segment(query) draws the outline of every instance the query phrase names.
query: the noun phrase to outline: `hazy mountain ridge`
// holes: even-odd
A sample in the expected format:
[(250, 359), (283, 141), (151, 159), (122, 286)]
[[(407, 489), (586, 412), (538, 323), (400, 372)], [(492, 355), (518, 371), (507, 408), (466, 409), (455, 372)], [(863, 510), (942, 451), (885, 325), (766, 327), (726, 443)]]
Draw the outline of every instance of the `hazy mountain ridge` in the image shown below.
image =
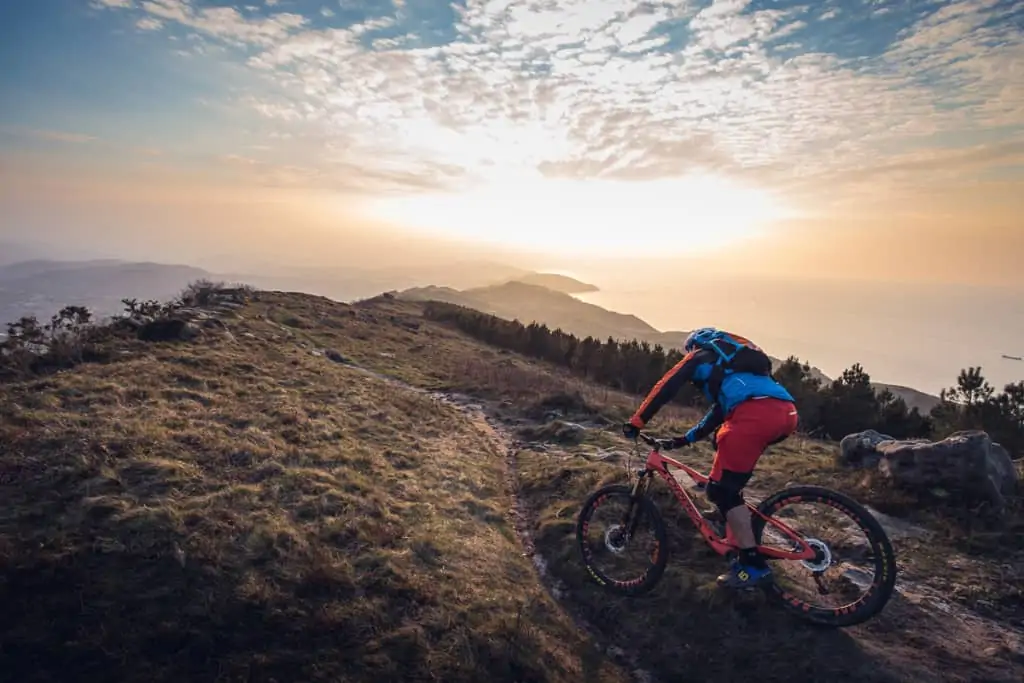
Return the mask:
[[(82, 305), (90, 308), (98, 319), (121, 312), (123, 298), (167, 300), (174, 297), (191, 281), (202, 279), (231, 282), (243, 282), (267, 290), (300, 291), (348, 302), (374, 296), (382, 291), (397, 291), (399, 298), (416, 301), (435, 300), (458, 304), (505, 318), (540, 322), (583, 337), (590, 336), (600, 339), (639, 340), (668, 349), (680, 347), (688, 331), (660, 331), (636, 315), (616, 312), (578, 299), (571, 294), (598, 291), (596, 286), (562, 275), (529, 271), (499, 263), (456, 262), (444, 268), (432, 266), (415, 269), (283, 268), (274, 273), (220, 273), (187, 265), (131, 261), (113, 258), (72, 261), (38, 258), (0, 266), (0, 325), (30, 314), (44, 321), (65, 305)], [(938, 397), (904, 386), (874, 383), (879, 390), (886, 388), (925, 414), (938, 402)], [(831, 379), (815, 368), (811, 372), (824, 383)], [(419, 286), (423, 282), (444, 283)], [(772, 358), (776, 367), (783, 361)]]
[[(463, 290), (435, 287), (422, 287), (398, 292), (399, 298), (411, 301), (437, 300), (461, 305), (508, 319), (517, 319), (525, 323), (536, 322), (583, 337), (591, 336), (602, 341), (610, 337), (619, 341), (640, 340), (669, 349), (679, 349), (689, 332), (685, 331), (661, 331), (635, 315), (611, 311), (600, 306), (582, 301), (568, 294), (543, 287), (519, 282), (509, 282), (501, 285)], [(782, 361), (772, 358), (777, 363)]]
[(537, 285), (514, 281), (499, 285), (462, 290), (434, 287), (420, 287), (398, 292), (399, 299), (414, 301), (436, 300), (459, 304), (508, 319), (518, 319), (526, 323), (536, 321), (583, 337), (590, 336), (603, 340), (609, 337), (617, 339), (645, 339), (662, 333), (635, 315), (613, 312), (596, 305), (583, 302), (567, 294)]
[[(689, 331), (660, 331), (637, 316), (611, 311), (600, 306), (582, 301), (566, 293), (519, 281), (493, 286), (459, 290), (448, 287), (419, 287), (399, 292), (397, 297), (411, 301), (437, 300), (460, 305), (508, 319), (517, 319), (524, 323), (537, 322), (583, 337), (591, 336), (602, 341), (610, 337), (619, 341), (636, 339), (668, 349), (679, 349)], [(939, 401), (938, 397), (905, 386), (873, 382), (877, 391), (887, 389), (923, 414), (928, 413)], [(826, 384), (833, 380), (817, 368), (812, 367), (811, 375)], [(772, 356), (773, 365), (777, 367), (785, 360)]]
[(940, 403), (939, 397), (906, 386), (882, 383), (878, 382), (871, 382), (877, 391), (888, 390), (895, 395), (903, 399), (909, 408), (917, 408), (921, 414), (928, 414), (934, 407)]
[(566, 294), (580, 294), (601, 291), (594, 285), (583, 282), (574, 278), (558, 274), (536, 272), (525, 275), (514, 280), (525, 284), (540, 286), (550, 290)]
[(372, 268), (364, 267), (340, 266), (336, 268), (312, 267), (277, 268), (265, 271), (251, 270), (233, 271), (222, 274), (219, 278), (230, 281), (242, 281), (262, 289), (285, 291), (299, 291), (327, 297), (338, 301), (349, 302), (373, 297), (385, 291), (395, 291), (422, 286), (427, 283), (456, 290), (498, 284), (530, 275), (531, 271), (501, 263), (489, 262), (455, 261), (441, 265)]

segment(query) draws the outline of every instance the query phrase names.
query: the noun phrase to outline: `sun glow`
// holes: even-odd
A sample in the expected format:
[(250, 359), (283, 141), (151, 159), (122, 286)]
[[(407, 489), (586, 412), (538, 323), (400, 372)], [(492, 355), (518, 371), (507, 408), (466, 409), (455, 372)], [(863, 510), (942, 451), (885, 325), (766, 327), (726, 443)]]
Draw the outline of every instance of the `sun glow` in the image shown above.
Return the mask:
[(425, 231), (440, 236), (532, 251), (606, 256), (618, 254), (641, 255), (710, 251), (756, 235), (771, 222), (787, 215), (783, 206), (768, 193), (719, 176), (693, 175), (677, 179), (633, 182), (596, 180), (524, 179), (489, 184), (465, 193), (425, 194), (375, 199), (368, 208), (374, 217), (402, 227)]

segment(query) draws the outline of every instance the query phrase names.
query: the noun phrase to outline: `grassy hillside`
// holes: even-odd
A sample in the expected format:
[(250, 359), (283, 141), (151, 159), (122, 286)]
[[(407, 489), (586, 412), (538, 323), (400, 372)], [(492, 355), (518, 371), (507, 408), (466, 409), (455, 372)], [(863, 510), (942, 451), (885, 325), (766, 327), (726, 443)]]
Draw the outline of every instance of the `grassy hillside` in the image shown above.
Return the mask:
[[(2, 667), (11, 681), (58, 681), (75, 671), (77, 681), (337, 680), (625, 680), (621, 669), (604, 661), (539, 585), (512, 528), (505, 453), (489, 432), (451, 406), (323, 356), (321, 343), (346, 340), (335, 347), (374, 365), (388, 349), (407, 348), (423, 337), (377, 311), (357, 310), (313, 298), (274, 296), (226, 319), (230, 335), (214, 333), (192, 343), (147, 345), (124, 340), (116, 363), (84, 365), (59, 375), (4, 387), (0, 404), (0, 498), (5, 502), (0, 527)], [(406, 375), (427, 380), (413, 364)]]
[[(723, 563), (700, 547), (661, 497), (673, 533), (670, 571), (654, 594), (641, 600), (610, 599), (583, 577), (572, 542), (572, 525), (582, 499), (600, 483), (624, 479), (617, 424), (635, 407), (638, 398), (584, 384), (552, 368), (483, 345), (422, 317), (419, 304), (383, 297), (349, 306), (314, 296), (264, 292), (241, 308), (215, 305), (204, 313), (217, 318), (193, 341), (146, 344), (126, 335), (109, 340), (106, 361), (0, 387), (0, 561), (4, 568), (0, 585), (0, 668), (16, 681), (86, 680), (137, 681), (629, 681), (639, 666), (655, 680), (1012, 681), (1024, 657), (1011, 625), (1021, 618), (1020, 558), (1008, 540), (1023, 529), (990, 530), (955, 523), (834, 469), (832, 447), (800, 439), (774, 447), (752, 485), (772, 489), (792, 481), (828, 483), (932, 530), (933, 537), (896, 540), (905, 592), (873, 623), (838, 633), (809, 628), (759, 600), (720, 594), (710, 585)], [(696, 414), (670, 406), (653, 426), (670, 434), (693, 424)], [(710, 453), (702, 446), (686, 456), (706, 465)]]

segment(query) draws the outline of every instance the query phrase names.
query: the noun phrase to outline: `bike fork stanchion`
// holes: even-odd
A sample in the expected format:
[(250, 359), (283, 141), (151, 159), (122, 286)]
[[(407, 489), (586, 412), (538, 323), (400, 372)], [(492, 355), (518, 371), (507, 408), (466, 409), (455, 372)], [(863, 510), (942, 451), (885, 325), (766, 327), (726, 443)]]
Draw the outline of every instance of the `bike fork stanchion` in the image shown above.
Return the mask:
[(634, 515), (634, 510), (639, 507), (638, 504), (639, 498), (645, 494), (646, 484), (647, 470), (641, 470), (637, 472), (637, 479), (633, 487), (632, 493), (626, 515), (622, 522), (626, 539), (631, 540), (639, 521), (639, 514)]

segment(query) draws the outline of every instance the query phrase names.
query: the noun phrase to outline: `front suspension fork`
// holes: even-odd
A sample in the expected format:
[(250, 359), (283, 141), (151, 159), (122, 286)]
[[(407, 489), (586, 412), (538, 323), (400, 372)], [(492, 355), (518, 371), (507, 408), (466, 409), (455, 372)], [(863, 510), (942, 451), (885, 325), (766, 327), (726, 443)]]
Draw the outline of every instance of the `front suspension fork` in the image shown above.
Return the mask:
[(649, 483), (650, 472), (646, 469), (637, 470), (637, 478), (632, 491), (628, 508), (622, 520), (622, 526), (625, 530), (625, 542), (629, 541), (635, 531), (639, 521), (639, 515), (634, 515), (634, 509), (638, 507), (640, 499), (646, 494)]

